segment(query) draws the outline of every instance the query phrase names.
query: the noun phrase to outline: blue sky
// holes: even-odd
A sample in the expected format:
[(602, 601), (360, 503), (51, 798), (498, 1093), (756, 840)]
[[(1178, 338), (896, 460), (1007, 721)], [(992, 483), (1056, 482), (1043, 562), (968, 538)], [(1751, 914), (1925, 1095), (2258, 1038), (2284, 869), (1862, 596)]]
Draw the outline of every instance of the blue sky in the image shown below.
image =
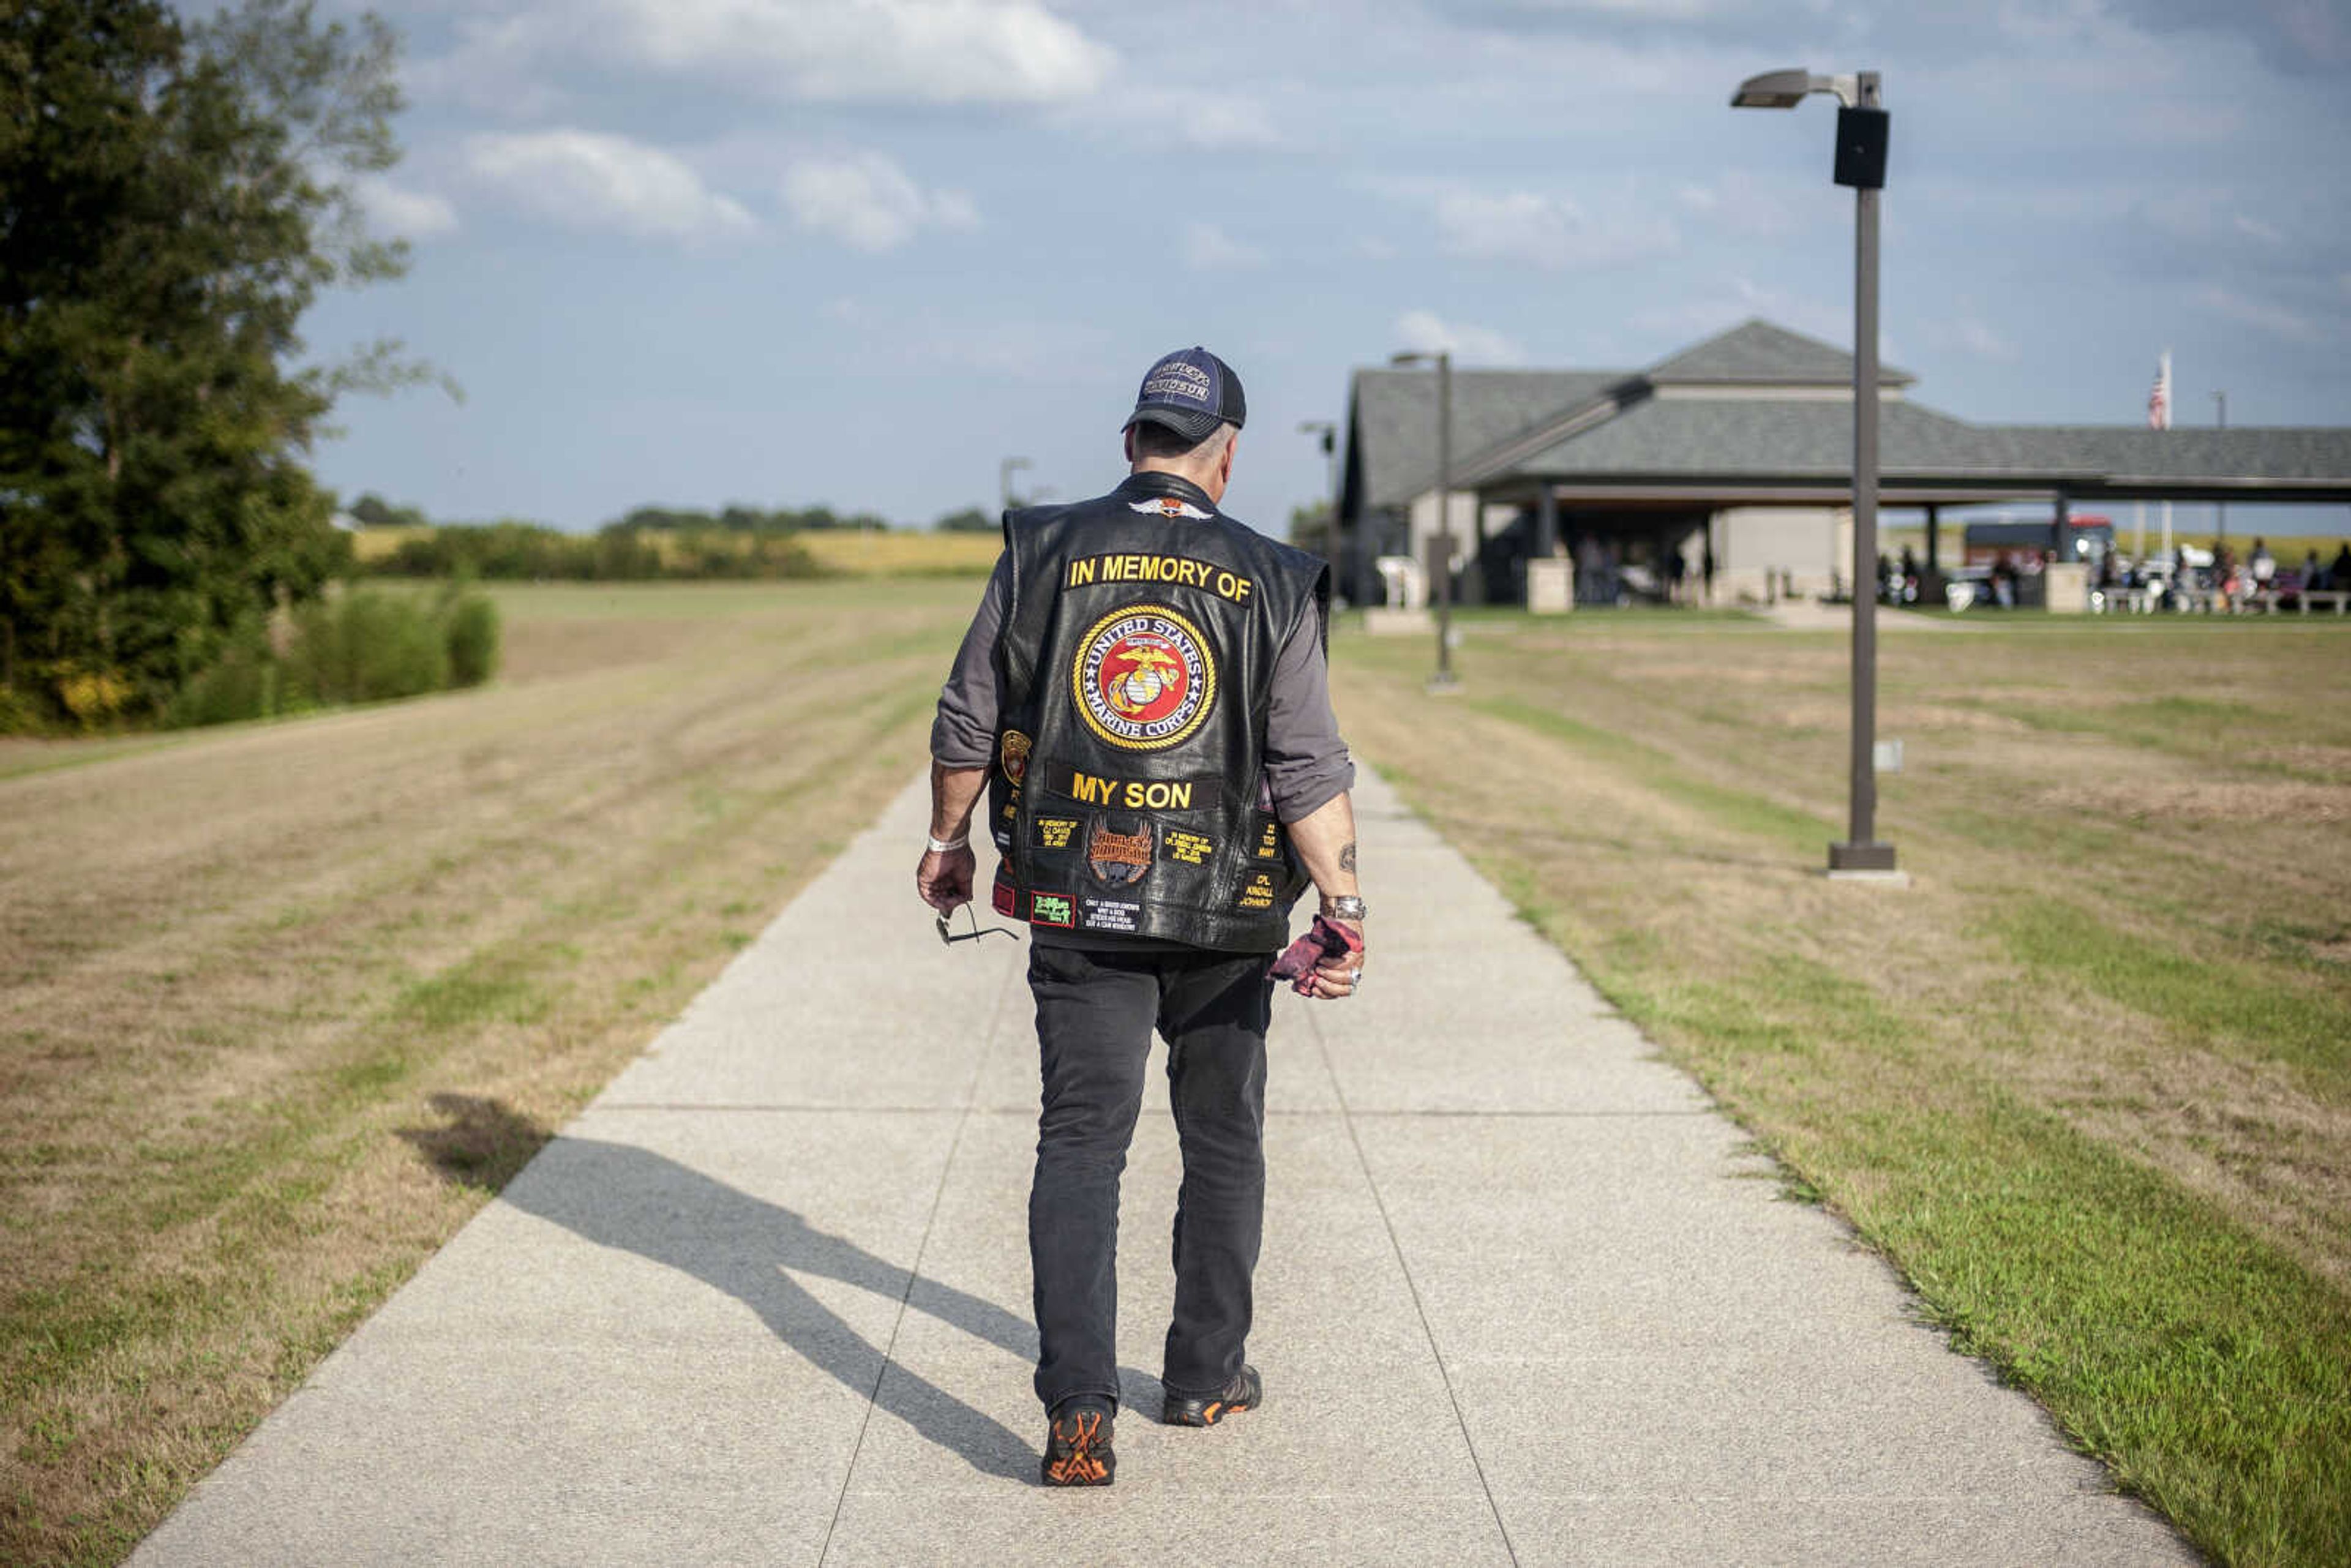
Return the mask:
[(1726, 107), (1743, 76), (1780, 66), (1882, 70), (1894, 128), (1885, 236), (1884, 353), (1921, 378), (1912, 396), (1967, 419), (2137, 422), (2160, 350), (2174, 351), (2176, 422), (2208, 423), (2225, 388), (2231, 424), (2351, 424), (2351, 16), (2342, 0), (2054, 0), (1872, 6), (1826, 0), (1490, 0), (1145, 5), (1122, 0), (434, 0), (379, 7), (406, 35), (404, 163), (366, 193), (377, 225), (415, 242), (406, 280), (325, 300), (307, 324), (315, 354), (393, 335), (463, 383), (462, 407), (433, 391), (346, 402), (318, 465), (347, 497), (371, 489), (445, 518), (516, 515), (589, 528), (640, 503), (831, 505), (914, 523), (994, 497), (1000, 457), (1030, 457), (1027, 483), (1075, 497), (1115, 482), (1118, 429), (1144, 365), (1164, 350), (1205, 342), (1239, 370), (1251, 403), (1228, 509), (1270, 530), (1326, 484), (1301, 420), (1343, 418), (1348, 371), (1402, 348), (1453, 347), (1461, 363), (1639, 367), (1750, 315), (1849, 344), (1852, 194), (1830, 183), (1833, 103), (1772, 115)]

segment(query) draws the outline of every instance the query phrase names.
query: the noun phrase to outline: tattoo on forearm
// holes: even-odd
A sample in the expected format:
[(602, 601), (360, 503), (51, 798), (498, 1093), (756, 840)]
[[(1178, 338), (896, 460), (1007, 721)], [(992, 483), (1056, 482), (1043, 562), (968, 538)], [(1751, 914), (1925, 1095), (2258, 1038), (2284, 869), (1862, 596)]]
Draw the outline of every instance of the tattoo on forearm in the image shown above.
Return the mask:
[(1351, 873), (1355, 872), (1357, 864), (1357, 845), (1352, 841), (1343, 847), (1339, 855), (1339, 864), (1342, 870)]

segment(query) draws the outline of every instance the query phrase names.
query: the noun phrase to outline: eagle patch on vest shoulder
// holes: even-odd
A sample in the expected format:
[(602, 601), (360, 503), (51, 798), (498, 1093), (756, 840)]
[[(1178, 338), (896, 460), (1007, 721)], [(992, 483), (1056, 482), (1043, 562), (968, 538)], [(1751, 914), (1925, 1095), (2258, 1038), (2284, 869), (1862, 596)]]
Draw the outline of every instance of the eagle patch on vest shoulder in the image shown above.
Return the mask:
[(1119, 610), (1095, 622), (1081, 638), (1071, 671), (1072, 696), (1081, 718), (1098, 737), (1122, 749), (1155, 752), (1188, 739), (1206, 719), (1216, 696), (1217, 672), (1205, 638), (1192, 622), (1165, 606), (1143, 605)]
[(1129, 504), (1131, 510), (1137, 513), (1199, 520), (1207, 520), (1212, 514), (1176, 497), (1169, 497), (1151, 498)]

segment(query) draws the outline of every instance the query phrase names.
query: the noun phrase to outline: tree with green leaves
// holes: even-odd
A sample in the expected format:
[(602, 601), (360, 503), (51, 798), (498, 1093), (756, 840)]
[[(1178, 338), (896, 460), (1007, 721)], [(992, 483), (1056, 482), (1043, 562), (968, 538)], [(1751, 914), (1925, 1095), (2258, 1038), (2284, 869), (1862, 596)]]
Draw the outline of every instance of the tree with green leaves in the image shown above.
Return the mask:
[(0, 0), (0, 712), (162, 715), (172, 694), (272, 611), (315, 595), (349, 556), (303, 457), (339, 393), (421, 379), (393, 343), (378, 343), (336, 369), (298, 369), (300, 319), (321, 288), (397, 277), (406, 250), (369, 235), (356, 183), (396, 162), (397, 37), (376, 17), (320, 25), (308, 0), (253, 0), (192, 26), (152, 0)]

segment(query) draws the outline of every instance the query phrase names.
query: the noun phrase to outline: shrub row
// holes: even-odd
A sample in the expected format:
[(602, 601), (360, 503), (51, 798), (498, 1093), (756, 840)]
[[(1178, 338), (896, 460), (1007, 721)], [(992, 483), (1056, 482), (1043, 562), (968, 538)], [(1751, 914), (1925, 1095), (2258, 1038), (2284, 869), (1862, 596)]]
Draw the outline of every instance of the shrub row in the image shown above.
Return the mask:
[(240, 628), (224, 655), (184, 686), (166, 718), (173, 726), (199, 726), (297, 712), (322, 706), (375, 701), (480, 685), (496, 673), (501, 645), (497, 607), (486, 596), (454, 583), (429, 601), (361, 589), (305, 604), (276, 633), (257, 623)]
[(478, 525), (445, 525), (402, 539), (390, 552), (360, 567), (373, 575), (517, 580), (778, 580), (816, 578), (829, 573), (791, 534), (714, 528), (649, 530), (623, 522), (608, 526), (592, 535), (571, 535), (539, 524), (502, 522)]

